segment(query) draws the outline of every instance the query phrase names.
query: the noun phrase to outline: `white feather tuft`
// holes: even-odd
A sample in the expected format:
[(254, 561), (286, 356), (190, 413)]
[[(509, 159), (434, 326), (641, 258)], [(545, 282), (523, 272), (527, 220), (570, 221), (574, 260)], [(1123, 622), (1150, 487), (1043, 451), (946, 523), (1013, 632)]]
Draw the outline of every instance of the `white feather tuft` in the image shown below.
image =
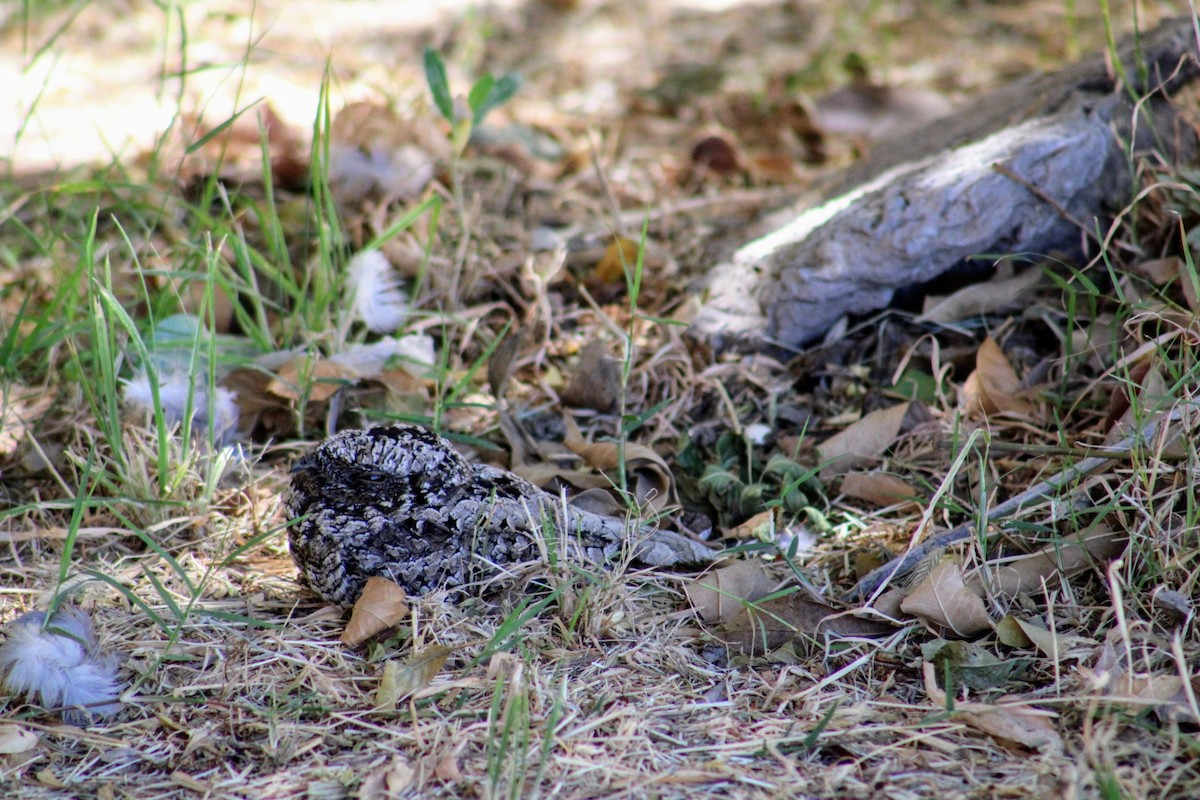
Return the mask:
[(366, 377), (376, 377), (384, 370), (390, 359), (396, 358), (403, 362), (401, 366), (413, 374), (422, 374), (436, 362), (432, 336), (413, 334), (400, 337), (384, 337), (374, 343), (352, 344), (343, 351), (330, 357), (329, 360), (352, 369), (359, 375)]
[[(175, 373), (160, 377), (159, 400), (165, 417), (169, 423), (183, 422), (187, 410), (188, 394), (192, 393), (192, 410), (191, 424), (195, 430), (207, 430), (211, 415), (216, 443), (221, 445), (230, 443), (236, 433), (239, 411), (233, 391), (217, 386), (211, 404), (206, 389), (201, 386), (192, 386), (191, 378), (186, 373)], [(154, 406), (153, 394), (148, 376), (145, 372), (140, 372), (124, 383), (124, 400), (130, 405), (152, 411)]]
[(373, 333), (389, 333), (398, 329), (409, 314), (408, 299), (402, 290), (399, 278), (384, 255), (377, 250), (364, 250), (353, 257), (347, 267), (347, 296), (350, 306), (349, 314), (362, 320)]
[(102, 656), (97, 648), (90, 620), (76, 609), (60, 609), (47, 627), (45, 612), (33, 611), (16, 618), (7, 628), (7, 640), (0, 647), (0, 675), (8, 692), (34, 698), (45, 708), (65, 708), (62, 719), (69, 724), (85, 724), (94, 716), (109, 716), (120, 709), (116, 659), (112, 656)]

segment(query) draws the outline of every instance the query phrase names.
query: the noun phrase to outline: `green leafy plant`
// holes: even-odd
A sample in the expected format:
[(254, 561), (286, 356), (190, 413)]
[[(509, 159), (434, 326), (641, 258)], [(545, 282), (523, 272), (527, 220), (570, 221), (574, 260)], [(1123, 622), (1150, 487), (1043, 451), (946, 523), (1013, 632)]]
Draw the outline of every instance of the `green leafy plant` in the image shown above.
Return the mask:
[(461, 98), (456, 100), (451, 93), (444, 59), (437, 50), (428, 47), (424, 52), (424, 65), (426, 80), (437, 109), (452, 126), (451, 140), (456, 157), (462, 154), (473, 131), (490, 111), (511, 99), (520, 88), (521, 80), (517, 74), (507, 74), (498, 78), (487, 72), (475, 81), (465, 98), (465, 108)]
[(454, 268), (450, 275), (448, 298), (452, 305), (461, 302), (459, 289), (472, 235), (472, 230), (464, 197), (461, 165), (462, 157), (474, 131), (490, 111), (512, 98), (522, 83), (515, 73), (496, 78), (488, 72), (474, 82), (465, 98), (452, 96), (444, 58), (438, 51), (428, 47), (424, 53), (424, 66), (426, 78), (435, 106), (451, 126), (450, 139), (452, 153), (450, 168), (452, 193), (460, 224), (459, 239)]

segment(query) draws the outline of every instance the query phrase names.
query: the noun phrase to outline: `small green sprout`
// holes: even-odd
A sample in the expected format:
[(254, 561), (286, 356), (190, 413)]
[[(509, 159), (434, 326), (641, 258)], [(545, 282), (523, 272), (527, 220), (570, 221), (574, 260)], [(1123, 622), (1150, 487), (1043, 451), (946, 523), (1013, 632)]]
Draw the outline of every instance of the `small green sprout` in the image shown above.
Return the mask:
[(520, 87), (521, 81), (517, 74), (508, 74), (498, 78), (487, 72), (474, 83), (464, 101), (462, 97), (454, 98), (451, 94), (444, 60), (439, 52), (431, 48), (424, 50), (424, 64), (426, 79), (435, 104), (442, 115), (452, 126), (451, 141), (456, 154), (462, 153), (474, 129), (491, 110), (508, 101)]

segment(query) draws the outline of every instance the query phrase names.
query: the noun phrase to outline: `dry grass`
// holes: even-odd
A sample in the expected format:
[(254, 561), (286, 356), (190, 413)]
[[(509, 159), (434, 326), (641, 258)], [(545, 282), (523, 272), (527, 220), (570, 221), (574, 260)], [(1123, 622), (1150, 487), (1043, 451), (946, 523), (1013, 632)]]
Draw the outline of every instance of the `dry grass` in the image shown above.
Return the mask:
[[(143, 169), (78, 171), (91, 185), (24, 172), (19, 149), (0, 191), (0, 532), (0, 619), (47, 604), (60, 587), (60, 560), (68, 553), (72, 602), (90, 611), (104, 645), (120, 655), (127, 707), (113, 720), (85, 729), (59, 724), (54, 713), (8, 697), (0, 721), (37, 734), (33, 748), (0, 754), (0, 792), (23, 797), (439, 797), (1186, 798), (1200, 795), (1195, 604), (1200, 574), (1194, 424), (1198, 360), (1194, 316), (1179, 282), (1157, 288), (1132, 267), (1178, 250), (1179, 228), (1200, 222), (1195, 175), (1167, 173), (1115, 233), (1110, 272), (1102, 262), (1066, 289), (1045, 286), (1027, 313), (993, 314), (986, 327), (1025, 376), (1044, 369), (1041, 418), (993, 421), (986, 434), (1014, 450), (981, 448), (955, 473), (950, 447), (984, 424), (961, 417), (953, 391), (972, 367), (983, 329), (924, 330), (900, 314), (784, 363), (764, 355), (715, 357), (690, 345), (666, 318), (687, 318), (691, 283), (717, 255), (743, 239), (755, 213), (852, 156), (857, 144), (830, 138), (826, 163), (727, 178), (691, 175), (683, 146), (724, 119), (738, 91), (765, 98), (764, 76), (783, 76), (809, 94), (842, 82), (846, 53), (865, 54), (876, 76), (963, 96), (1102, 44), (1100, 17), (1067, 4), (1034, 0), (1017, 4), (774, 4), (718, 12), (646, 10), (631, 2), (584, 3), (567, 19), (536, 2), (416, 29), (352, 29), (333, 63), (341, 96), (420, 102), (419, 47), (432, 42), (455, 56), (455, 82), (492, 65), (522, 65), (527, 81), (508, 118), (546, 132), (568, 152), (545, 161), (499, 147), (463, 161), (465, 203), (390, 240), (383, 249), (421, 288), (410, 330), (433, 333), (442, 359), (436, 379), (397, 394), (372, 383), (343, 391), (336, 406), (270, 408), (241, 454), (159, 433), (154, 420), (120, 407), (118, 380), (129, 378), (135, 340), (107, 310), (108, 327), (90, 327), (109, 289), (139, 326), (196, 301), (169, 281), (237, 260), (237, 244), (282, 260), (268, 223), (279, 223), (297, 271), (316, 275), (393, 224), (412, 204), (342, 209), (347, 245), (297, 191), (266, 194), (255, 171), (228, 202), (201, 168), (188, 188), (149, 182)], [(633, 438), (666, 454), (688, 502), (709, 508), (723, 531), (780, 495), (780, 480), (753, 483), (772, 454), (815, 465), (814, 446), (856, 416), (892, 404), (891, 377), (902, 359), (948, 376), (925, 416), (890, 447), (886, 467), (929, 492), (946, 482), (947, 500), (930, 511), (939, 529), (977, 514), (981, 493), (997, 502), (1069, 467), (1074, 449), (1103, 443), (1109, 398), (1145, 388), (1136, 348), (1152, 353), (1161, 384), (1143, 396), (1182, 417), (1182, 451), (1154, 442), (1087, 478), (1082, 492), (1027, 510), (1013, 526), (961, 549), (967, 563), (1102, 523), (1129, 541), (1120, 558), (1015, 598), (989, 594), (988, 613), (1038, 621), (1055, 632), (1058, 652), (1002, 644), (989, 632), (976, 642), (1005, 663), (1022, 662), (1010, 683), (944, 693), (922, 647), (939, 637), (910, 617), (883, 638), (802, 637), (763, 656), (730, 650), (689, 609), (683, 576), (577, 566), (545, 574), (546, 588), (455, 604), (436, 594), (419, 598), (388, 640), (353, 649), (337, 641), (345, 620), (298, 588), (278, 510), (288, 462), (338, 411), (342, 425), (398, 414), (442, 419), (447, 430), (501, 447), (497, 403), (477, 365), (510, 320), (525, 329), (504, 400), (534, 432), (561, 432), (552, 409), (586, 341), (633, 342), (623, 393), (629, 414), (653, 410)], [(866, 506), (826, 484), (798, 488), (784, 504), (790, 520), (824, 534), (798, 561), (806, 579), (831, 598), (854, 585), (856, 554), (877, 547), (904, 548), (926, 508)], [(269, 296), (261, 334), (275, 347), (330, 353), (332, 334), (315, 324), (337, 301), (314, 285), (303, 308)], [(623, 280), (596, 280), (595, 268), (614, 229), (636, 240), (645, 208), (651, 208), (645, 280), (633, 309)], [(260, 89), (275, 53), (305, 53), (304, 14), (318, 30), (330, 7), (295, 4), (275, 37), (230, 71)], [(727, 84), (672, 108), (650, 92), (671, 64), (709, 59), (724, 65)], [(393, 709), (374, 708), (384, 661), (417, 658), (450, 647), (442, 668)], [(247, 46), (242, 14), (202, 3), (186, 21), (222, 64)], [(87, 31), (156, 31), (151, 4), (131, 2), (118, 22), (111, 8), (86, 7), (60, 41), (86, 52)], [(531, 242), (548, 219), (574, 235), (561, 269), (548, 278)], [(68, 17), (52, 9), (32, 20), (8, 18), (2, 46), (45, 41)], [(1123, 357), (1069, 358), (1051, 329), (1113, 342)], [(618, 433), (616, 414), (573, 410), (591, 440)], [(698, 479), (703, 468), (726, 459), (741, 502)], [(1038, 746), (979, 721), (988, 715), (1055, 734)], [(321, 68), (281, 60), (272, 69), (316, 93)], [(1171, 616), (1163, 587), (1193, 604), (1183, 620)], [(765, 445), (749, 445), (742, 433), (760, 422), (771, 429)], [(801, 159), (778, 142), (747, 152)], [(446, 174), (427, 191), (452, 202)], [(702, 530), (709, 520), (693, 511), (678, 524)], [(1113, 3), (1117, 26), (1130, 26), (1126, 6)], [(106, 332), (118, 352), (103, 356)]]

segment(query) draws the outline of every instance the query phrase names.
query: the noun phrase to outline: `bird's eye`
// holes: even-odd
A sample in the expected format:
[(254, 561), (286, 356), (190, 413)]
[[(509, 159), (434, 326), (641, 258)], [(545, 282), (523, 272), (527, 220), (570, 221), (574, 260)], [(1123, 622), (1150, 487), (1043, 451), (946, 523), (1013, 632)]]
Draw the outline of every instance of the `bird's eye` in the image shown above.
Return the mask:
[(375, 482), (381, 482), (385, 480), (385, 473), (378, 471), (370, 471), (365, 474), (366, 481)]

